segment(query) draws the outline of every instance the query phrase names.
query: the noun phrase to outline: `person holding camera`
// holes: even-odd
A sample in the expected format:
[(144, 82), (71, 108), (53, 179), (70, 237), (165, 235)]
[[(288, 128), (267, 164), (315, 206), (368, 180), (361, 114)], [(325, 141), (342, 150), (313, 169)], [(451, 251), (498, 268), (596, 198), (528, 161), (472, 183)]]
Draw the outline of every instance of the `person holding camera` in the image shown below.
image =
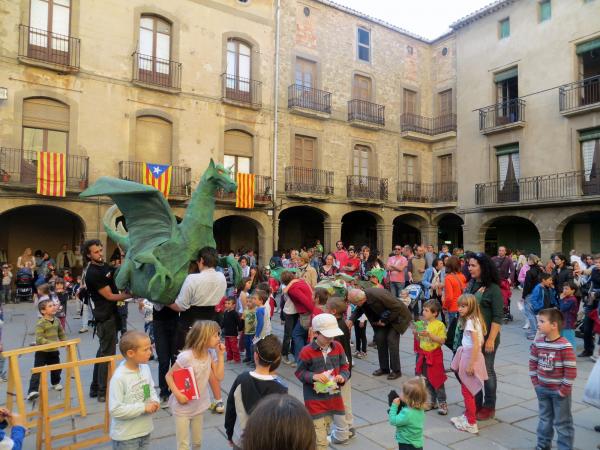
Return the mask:
[(584, 304), (584, 314), (585, 312), (583, 329), (584, 335), (584, 349), (577, 357), (593, 357), (595, 348), (594, 337), (594, 320), (592, 319), (592, 315), (595, 311), (597, 313), (600, 300), (600, 254), (594, 256), (594, 266), (584, 271), (584, 275), (589, 275), (590, 279), (590, 287), (587, 299)]
[[(23, 447), (23, 443), (26, 431), (24, 417), (18, 414), (12, 412), (5, 408), (0, 408), (0, 449), (10, 449), (19, 450)], [(9, 425), (12, 427), (10, 436), (8, 436), (5, 430)]]

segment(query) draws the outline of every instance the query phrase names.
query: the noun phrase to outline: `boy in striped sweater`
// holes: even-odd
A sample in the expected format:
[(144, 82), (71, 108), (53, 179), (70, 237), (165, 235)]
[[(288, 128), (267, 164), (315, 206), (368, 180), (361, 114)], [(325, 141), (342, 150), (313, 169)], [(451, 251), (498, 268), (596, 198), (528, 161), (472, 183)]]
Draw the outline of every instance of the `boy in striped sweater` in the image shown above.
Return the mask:
[(529, 373), (538, 398), (539, 408), (539, 421), (537, 429), (537, 450), (550, 450), (555, 426), (557, 433), (557, 449), (562, 450), (573, 449), (574, 431), (571, 409), (571, 394), (573, 381), (576, 377), (576, 357), (572, 346), (566, 338), (560, 336), (563, 320), (560, 311), (554, 308), (542, 309), (538, 314), (538, 331), (543, 335), (531, 345), (529, 361)]
[(303, 393), (305, 406), (313, 419), (317, 440), (317, 450), (324, 450), (328, 449), (327, 428), (334, 415), (345, 415), (345, 409), (339, 386), (344, 384), (350, 375), (348, 363), (342, 345), (333, 339), (344, 334), (338, 326), (336, 318), (331, 314), (324, 313), (316, 316), (312, 319), (312, 328), (317, 337), (300, 351), (298, 365), (295, 375), (303, 384)]

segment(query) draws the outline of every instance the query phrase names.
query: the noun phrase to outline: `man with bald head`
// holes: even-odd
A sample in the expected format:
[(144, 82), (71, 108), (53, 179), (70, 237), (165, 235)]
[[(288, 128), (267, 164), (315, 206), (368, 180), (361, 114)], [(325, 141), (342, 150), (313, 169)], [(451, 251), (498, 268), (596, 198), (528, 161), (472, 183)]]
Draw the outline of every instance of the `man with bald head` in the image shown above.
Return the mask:
[(395, 380), (401, 376), (401, 371), (399, 351), (399, 345), (400, 335), (404, 333), (410, 324), (412, 316), (407, 306), (392, 295), (388, 290), (380, 288), (368, 288), (364, 290), (358, 289), (353, 289), (348, 292), (348, 300), (357, 307), (348, 321), (349, 328), (364, 313), (373, 327), (378, 351), (379, 369), (373, 372), (374, 376), (388, 375), (386, 379)]

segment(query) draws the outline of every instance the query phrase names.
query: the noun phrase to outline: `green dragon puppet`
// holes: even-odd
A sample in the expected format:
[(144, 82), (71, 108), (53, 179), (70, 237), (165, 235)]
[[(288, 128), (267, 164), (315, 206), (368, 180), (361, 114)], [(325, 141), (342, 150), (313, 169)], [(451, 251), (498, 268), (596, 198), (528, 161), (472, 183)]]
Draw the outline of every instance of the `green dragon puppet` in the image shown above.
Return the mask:
[[(119, 289), (128, 289), (134, 296), (145, 298), (157, 303), (166, 304), (173, 303), (178, 294), (187, 275), (190, 261), (195, 261), (199, 250), (205, 246), (216, 247), (213, 232), (213, 216), (215, 208), (215, 192), (219, 189), (229, 192), (235, 192), (238, 185), (230, 178), (230, 171), (211, 160), (191, 198), (182, 221), (178, 224), (165, 197), (154, 187), (111, 177), (102, 177), (93, 185), (80, 194), (81, 198), (105, 195), (111, 198), (115, 203), (104, 216), (104, 226), (108, 236), (127, 253), (116, 274), (115, 281)], [(236, 285), (241, 279), (241, 267), (233, 257), (220, 258), (219, 266), (232, 268)], [(128, 234), (117, 231), (109, 222), (108, 218), (113, 216), (117, 207), (123, 213)]]

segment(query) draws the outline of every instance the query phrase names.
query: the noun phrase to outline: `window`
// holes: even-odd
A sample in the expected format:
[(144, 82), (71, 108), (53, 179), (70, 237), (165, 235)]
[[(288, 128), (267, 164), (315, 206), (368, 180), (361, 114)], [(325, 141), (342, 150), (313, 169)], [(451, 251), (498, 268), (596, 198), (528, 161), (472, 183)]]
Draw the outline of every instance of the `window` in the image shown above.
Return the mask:
[(358, 26), (357, 33), (357, 45), (358, 59), (366, 62), (370, 62), (370, 31), (364, 28)]
[(444, 183), (452, 182), (453, 180), (452, 153), (447, 155), (443, 155), (438, 158), (439, 168), (439, 182)]
[(253, 154), (253, 136), (241, 130), (230, 130), (225, 132), (224, 139), (224, 166), (227, 168), (232, 168), (233, 173), (251, 173), (251, 165)]
[(451, 89), (438, 93), (439, 99), (439, 116), (447, 116), (453, 113), (452, 97), (452, 89)]
[(508, 122), (513, 122), (517, 120), (520, 114), (518, 102), (516, 100), (518, 97), (518, 68), (514, 68), (495, 74), (494, 80), (496, 85), (498, 110), (496, 112), (497, 125), (501, 125)]
[(352, 98), (361, 100), (370, 101), (372, 93), (372, 83), (371, 78), (360, 75), (355, 75), (353, 81), (353, 89)]
[(408, 183), (413, 183), (418, 181), (416, 170), (417, 166), (417, 156), (413, 155), (405, 154), (403, 156), (403, 179)]
[(538, 3), (539, 12), (538, 10), (539, 18), (539, 22), (542, 22), (550, 19), (551, 17), (551, 0), (543, 0)]
[(68, 147), (69, 117), (69, 107), (62, 103), (46, 98), (31, 98), (24, 100), (23, 107), (23, 128), (22, 132), (23, 144), (23, 149), (33, 151), (46, 151), (62, 153), (67, 153)]
[(156, 116), (141, 116), (136, 119), (135, 148), (135, 155), (136, 161), (145, 162), (155, 164), (171, 164), (172, 160), (172, 124), (166, 120)]
[(171, 48), (171, 27), (170, 23), (160, 18), (153, 16), (142, 16), (140, 20), (139, 36), (138, 63), (140, 80), (150, 82), (158, 82), (168, 84), (170, 68)]
[(510, 36), (510, 20), (509, 18), (505, 18), (499, 22), (499, 39), (501, 39), (506, 38)]
[(579, 74), (579, 79), (583, 80), (582, 87), (579, 91), (579, 95), (573, 101), (573, 103), (578, 102), (578, 107), (600, 102), (600, 70), (600, 37), (592, 40), (581, 43), (576, 46), (576, 53), (578, 58)]
[(520, 177), (520, 168), (519, 143), (496, 147), (497, 168), (498, 178), (498, 199), (500, 202), (519, 201), (519, 185), (518, 181)]
[(31, 0), (30, 7), (30, 17), (29, 44), (28, 55), (33, 58), (45, 60), (61, 64), (68, 64), (70, 24), (70, 0)]
[(370, 151), (370, 147), (363, 145), (358, 145), (358, 144), (354, 146), (353, 155), (353, 175), (358, 176), (369, 176), (369, 169)]
[(583, 181), (583, 190), (586, 195), (600, 195), (600, 128), (593, 129), (580, 132), (580, 136), (582, 157)]
[(405, 114), (413, 114), (413, 115), (417, 114), (417, 92), (407, 89), (403, 89), (403, 110)]
[(308, 88), (314, 88), (316, 83), (316, 63), (303, 58), (296, 58), (295, 73), (295, 81), (296, 85), (302, 86)]
[(313, 137), (304, 136), (300, 135), (296, 135), (295, 137), (293, 153), (293, 166), (309, 169), (314, 168), (315, 163), (316, 143), (316, 139)]
[(226, 70), (227, 78), (226, 82), (227, 92), (227, 98), (251, 103), (251, 47), (246, 43), (236, 39), (229, 39), (227, 43), (227, 66)]

